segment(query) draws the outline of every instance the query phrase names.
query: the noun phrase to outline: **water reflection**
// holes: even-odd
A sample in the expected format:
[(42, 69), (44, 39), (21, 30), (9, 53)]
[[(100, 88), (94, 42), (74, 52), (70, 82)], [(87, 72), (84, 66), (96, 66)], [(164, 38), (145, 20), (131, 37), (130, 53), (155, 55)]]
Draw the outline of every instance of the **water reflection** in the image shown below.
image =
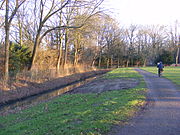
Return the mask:
[(35, 96), (30, 97), (27, 99), (19, 101), (9, 104), (5, 105), (0, 108), (0, 114), (9, 113), (13, 113), (21, 110), (31, 106), (35, 105), (39, 103), (44, 102), (56, 97), (65, 93), (72, 90), (73, 89), (78, 87), (93, 80), (98, 77), (91, 77), (93, 78), (89, 78), (83, 81), (72, 84), (68, 86), (64, 87), (63, 88), (51, 91), (44, 94), (42, 94)]

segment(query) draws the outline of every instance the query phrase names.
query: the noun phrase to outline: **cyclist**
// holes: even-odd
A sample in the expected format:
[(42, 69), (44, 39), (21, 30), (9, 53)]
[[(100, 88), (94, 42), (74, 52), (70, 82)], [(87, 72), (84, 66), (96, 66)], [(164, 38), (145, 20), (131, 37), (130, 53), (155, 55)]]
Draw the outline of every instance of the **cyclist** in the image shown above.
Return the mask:
[(162, 72), (163, 72), (164, 65), (163, 65), (161, 61), (158, 63), (157, 62), (158, 74), (159, 78), (160, 77)]

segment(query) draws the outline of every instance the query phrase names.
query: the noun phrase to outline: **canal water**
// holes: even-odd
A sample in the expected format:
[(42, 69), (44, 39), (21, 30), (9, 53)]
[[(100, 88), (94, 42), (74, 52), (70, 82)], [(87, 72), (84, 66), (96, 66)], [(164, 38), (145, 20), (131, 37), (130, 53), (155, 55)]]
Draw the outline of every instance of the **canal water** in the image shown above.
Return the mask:
[(12, 113), (23, 110), (24, 109), (40, 103), (43, 102), (45, 102), (52, 99), (57, 97), (69, 91), (73, 90), (73, 89), (85, 84), (93, 80), (99, 76), (95, 76), (95, 77), (88, 78), (83, 81), (77, 82), (72, 84), (59, 89), (54, 90), (33, 96), (31, 96), (27, 98), (17, 101), (8, 103), (1, 106), (0, 107), (0, 114)]

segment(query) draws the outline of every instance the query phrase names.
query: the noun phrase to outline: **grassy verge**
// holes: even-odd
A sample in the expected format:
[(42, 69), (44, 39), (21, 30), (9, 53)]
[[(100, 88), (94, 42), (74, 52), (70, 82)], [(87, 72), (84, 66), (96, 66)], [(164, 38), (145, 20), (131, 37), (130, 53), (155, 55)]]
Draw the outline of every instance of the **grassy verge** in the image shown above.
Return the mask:
[(64, 95), (49, 102), (38, 105), (23, 111), (16, 114), (11, 114), (7, 116), (0, 116), (0, 135), (22, 135), (26, 134), (37, 135), (46, 135), (44, 134), (53, 135), (100, 135), (105, 133), (109, 131), (113, 124), (122, 124), (127, 121), (129, 117), (133, 116), (136, 111), (145, 103), (145, 84), (141, 76), (137, 72), (130, 68), (125, 68), (123, 69), (117, 69), (106, 74), (105, 77), (108, 78), (115, 78), (119, 77), (136, 78), (142, 81), (140, 83), (136, 88), (126, 90), (112, 91), (106, 92), (99, 94), (84, 94)]
[[(180, 67), (165, 67), (163, 73), (163, 77), (170, 79), (170, 80), (178, 85), (180, 85), (180, 80), (179, 82), (180, 78)], [(146, 68), (141, 68), (143, 69), (150, 72), (157, 74), (157, 68), (155, 67), (144, 67)]]

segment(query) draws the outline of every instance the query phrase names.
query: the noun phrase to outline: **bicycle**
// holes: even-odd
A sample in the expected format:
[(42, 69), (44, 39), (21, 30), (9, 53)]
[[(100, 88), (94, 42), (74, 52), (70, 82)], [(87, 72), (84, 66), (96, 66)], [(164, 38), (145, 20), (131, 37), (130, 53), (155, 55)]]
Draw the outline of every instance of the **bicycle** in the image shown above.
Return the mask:
[(162, 75), (163, 69), (159, 68), (158, 69), (158, 77), (161, 77)]

